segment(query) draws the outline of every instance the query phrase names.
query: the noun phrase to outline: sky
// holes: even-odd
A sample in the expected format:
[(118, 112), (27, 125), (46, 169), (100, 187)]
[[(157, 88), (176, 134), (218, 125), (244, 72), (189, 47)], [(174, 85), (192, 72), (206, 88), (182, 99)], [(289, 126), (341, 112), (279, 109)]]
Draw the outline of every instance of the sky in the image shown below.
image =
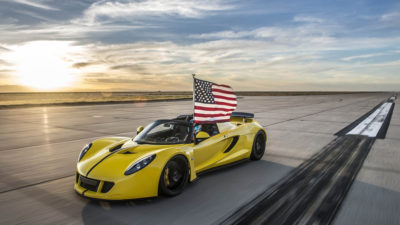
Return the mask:
[(192, 73), (198, 78), (232, 86), (236, 91), (399, 91), (400, 84), (400, 1), (335, 0), (331, 1), (301, 0), (249, 0), (245, 1), (215, 0), (184, 1), (174, 0), (107, 1), (71, 0), (65, 1), (47, 0), (0, 0), (0, 92), (41, 91), (192, 91)]

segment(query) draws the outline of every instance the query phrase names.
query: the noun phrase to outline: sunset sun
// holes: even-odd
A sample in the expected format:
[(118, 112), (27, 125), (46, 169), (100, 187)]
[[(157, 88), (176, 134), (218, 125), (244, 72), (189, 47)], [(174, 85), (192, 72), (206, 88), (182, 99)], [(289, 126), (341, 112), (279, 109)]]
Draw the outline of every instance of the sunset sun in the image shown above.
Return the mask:
[(74, 69), (70, 67), (71, 63), (67, 61), (68, 47), (68, 43), (52, 41), (40, 41), (36, 42), (32, 42), (16, 48), (13, 57), (16, 68), (16, 74), (18, 82), (22, 85), (41, 90), (54, 90), (71, 86), (75, 79), (75, 73)]

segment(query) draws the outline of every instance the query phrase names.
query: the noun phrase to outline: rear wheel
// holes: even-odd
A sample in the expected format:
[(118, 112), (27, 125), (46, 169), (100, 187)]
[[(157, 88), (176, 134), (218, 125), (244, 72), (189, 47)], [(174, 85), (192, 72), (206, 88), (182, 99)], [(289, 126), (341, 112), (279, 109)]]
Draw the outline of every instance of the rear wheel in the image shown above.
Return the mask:
[(263, 156), (265, 151), (266, 143), (266, 136), (264, 132), (260, 130), (257, 133), (255, 136), (253, 143), (252, 151), (250, 157), (251, 160), (260, 160)]
[(185, 187), (188, 181), (189, 175), (188, 163), (185, 157), (181, 155), (177, 155), (170, 159), (165, 166), (161, 174), (159, 184), (159, 193), (169, 196), (173, 196), (177, 195), (181, 193)]

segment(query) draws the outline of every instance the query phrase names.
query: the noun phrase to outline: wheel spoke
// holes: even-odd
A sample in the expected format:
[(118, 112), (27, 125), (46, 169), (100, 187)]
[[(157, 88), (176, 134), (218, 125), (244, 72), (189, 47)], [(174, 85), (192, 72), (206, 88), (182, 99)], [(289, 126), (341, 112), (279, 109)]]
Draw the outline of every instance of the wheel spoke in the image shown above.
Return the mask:
[(176, 170), (174, 173), (174, 176), (173, 177), (175, 182), (178, 182), (182, 176), (182, 173), (180, 171)]
[(167, 187), (170, 185), (169, 176), (169, 168), (166, 168), (164, 175), (164, 182)]

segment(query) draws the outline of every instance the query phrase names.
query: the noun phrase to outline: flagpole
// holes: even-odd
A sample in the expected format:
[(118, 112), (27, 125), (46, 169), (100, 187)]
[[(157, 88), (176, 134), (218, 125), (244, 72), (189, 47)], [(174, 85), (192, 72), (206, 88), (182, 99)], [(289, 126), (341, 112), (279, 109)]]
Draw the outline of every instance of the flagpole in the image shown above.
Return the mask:
[(193, 121), (194, 123), (194, 119), (195, 105), (195, 75), (197, 74), (192, 74), (193, 80)]
[(194, 123), (195, 119), (194, 121), (195, 117), (195, 75), (197, 74), (192, 74), (193, 80), (193, 123), (192, 134), (194, 143), (196, 143), (195, 132), (195, 121)]

